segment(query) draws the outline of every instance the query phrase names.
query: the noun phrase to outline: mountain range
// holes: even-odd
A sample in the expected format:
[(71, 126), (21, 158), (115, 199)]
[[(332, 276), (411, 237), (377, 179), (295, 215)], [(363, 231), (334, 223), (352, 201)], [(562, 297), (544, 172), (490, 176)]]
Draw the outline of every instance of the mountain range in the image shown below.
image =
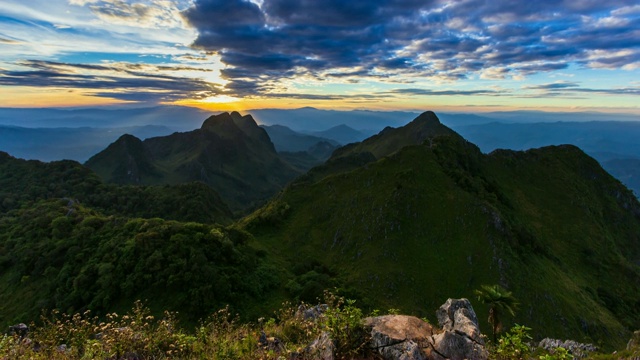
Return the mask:
[[(187, 132), (200, 127), (203, 118), (210, 116), (205, 110), (176, 106), (159, 106), (151, 108), (91, 109), (30, 109), (0, 108), (0, 150), (22, 158), (46, 161), (69, 159), (83, 162), (125, 133), (130, 134), (142, 139), (168, 135), (176, 131)], [(505, 111), (476, 114), (470, 113), (439, 113), (443, 123), (478, 145), (487, 153), (499, 148), (521, 150), (550, 145), (572, 144), (578, 146), (596, 159), (611, 173), (640, 195), (640, 179), (637, 175), (640, 170), (637, 165), (640, 155), (636, 139), (640, 129), (637, 115), (592, 112), (559, 113), (535, 111)], [(341, 145), (361, 141), (388, 126), (396, 127), (404, 124), (400, 119), (412, 118), (418, 113), (408, 112), (322, 110), (308, 107), (297, 109), (262, 109), (250, 111), (257, 123), (266, 127), (283, 127), (291, 130), (285, 139), (273, 133), (269, 134), (278, 152), (300, 171), (305, 171), (325, 160), (331, 151), (327, 144), (312, 149), (313, 154), (306, 150), (319, 142), (307, 143), (305, 148), (290, 145), (309, 135), (325, 139), (330, 145), (336, 142)]]
[[(513, 292), (522, 305), (516, 315), (506, 321), (531, 326), (536, 339), (547, 336), (599, 343), (606, 348), (621, 347), (640, 323), (640, 204), (633, 193), (575, 145), (549, 146), (524, 151), (498, 150), (487, 153), (444, 124), (433, 112), (422, 113), (406, 125), (386, 128), (370, 138), (335, 149), (326, 161), (304, 173), (278, 152), (267, 131), (250, 116), (233, 112), (208, 117), (197, 130), (141, 140), (126, 134), (82, 165), (73, 161), (42, 162), (21, 160), (0, 152), (0, 188), (3, 196), (0, 221), (0, 323), (32, 320), (41, 309), (54, 307), (67, 311), (93, 310), (99, 315), (126, 308), (136, 299), (147, 298), (153, 311), (178, 310), (188, 322), (228, 304), (248, 319), (279, 307), (283, 300), (315, 302), (325, 288), (335, 288), (367, 309), (394, 308), (426, 318), (449, 297), (473, 298), (474, 290), (485, 284), (499, 284)], [(482, 321), (488, 317), (488, 309), (473, 305)]]
[(259, 127), (250, 115), (243, 116), (236, 112), (212, 116), (205, 120), (200, 129), (166, 136), (150, 138), (143, 141), (131, 135), (124, 135), (101, 152), (90, 158), (84, 165), (96, 172), (104, 181), (121, 184), (176, 184), (193, 181), (200, 181), (210, 186), (235, 211), (246, 210), (264, 201), (281, 189), (284, 185), (298, 175), (299, 171), (281, 159), (265, 130)]

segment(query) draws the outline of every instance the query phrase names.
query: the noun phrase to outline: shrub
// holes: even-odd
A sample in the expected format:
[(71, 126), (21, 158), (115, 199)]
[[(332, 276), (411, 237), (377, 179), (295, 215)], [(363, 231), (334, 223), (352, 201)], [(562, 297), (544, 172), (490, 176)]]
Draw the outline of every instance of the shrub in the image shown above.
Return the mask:
[(531, 350), (529, 345), (525, 342), (532, 339), (529, 333), (532, 329), (525, 326), (516, 324), (509, 332), (500, 337), (499, 341), (495, 347), (493, 357), (496, 359), (525, 359), (530, 354)]

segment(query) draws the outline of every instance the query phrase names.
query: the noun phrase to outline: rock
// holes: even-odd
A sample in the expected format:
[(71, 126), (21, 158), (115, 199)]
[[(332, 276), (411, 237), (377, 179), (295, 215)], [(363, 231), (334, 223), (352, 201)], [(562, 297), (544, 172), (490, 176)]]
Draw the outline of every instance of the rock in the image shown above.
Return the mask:
[(430, 347), (429, 340), (433, 332), (432, 326), (426, 322), (416, 317), (403, 315), (388, 315), (383, 316), (366, 318), (364, 321), (366, 327), (371, 327), (371, 335), (370, 346), (373, 350), (378, 352), (384, 359), (413, 360), (424, 360), (429, 359), (423, 349)]
[(469, 319), (471, 323), (478, 327), (478, 319), (468, 299), (464, 298), (460, 299), (452, 299), (450, 297), (436, 312), (439, 325), (444, 331), (454, 331), (456, 322), (455, 313), (461, 309), (466, 309), (464, 316)]
[(471, 340), (468, 336), (452, 331), (445, 331), (432, 337), (432, 348), (427, 352), (430, 358), (438, 360), (445, 359), (451, 359), (456, 360), (460, 359), (481, 360), (486, 360), (488, 357), (488, 353), (484, 346)]
[(471, 307), (470, 309), (464, 308), (459, 308), (454, 314), (454, 322), (452, 331), (464, 334), (470, 338), (475, 342), (484, 345), (484, 341), (481, 337), (477, 318)]
[(421, 360), (462, 359), (485, 360), (489, 357), (479, 330), (477, 317), (468, 299), (449, 299), (438, 310), (436, 316), (444, 331), (437, 331), (431, 325), (416, 317), (400, 315), (389, 315), (365, 319), (365, 326), (371, 327), (371, 334), (370, 347), (388, 360)]
[(296, 312), (296, 317), (300, 318), (304, 320), (315, 320), (320, 317), (326, 312), (328, 308), (328, 304), (320, 304), (315, 306), (309, 307), (301, 304)]
[(566, 340), (562, 341), (557, 339), (546, 338), (542, 340), (537, 346), (551, 352), (560, 347), (565, 349), (575, 358), (584, 358), (588, 357), (589, 353), (594, 352), (598, 350), (598, 348), (592, 344), (585, 344), (581, 343), (571, 340)]
[(16, 335), (22, 338), (26, 337), (29, 331), (29, 327), (25, 324), (21, 323), (16, 325), (10, 326), (8, 331), (8, 335)]
[(449, 299), (437, 310), (436, 314), (439, 324), (444, 330), (442, 333), (434, 335), (431, 340), (431, 349), (427, 352), (432, 359), (475, 359), (482, 360), (487, 359), (488, 353), (484, 345), (484, 341), (481, 336), (477, 317), (469, 301), (468, 299)]
[(279, 353), (284, 349), (284, 345), (278, 338), (272, 337), (267, 337), (266, 333), (262, 330), (259, 339), (259, 344), (263, 349), (268, 350), (274, 351)]
[(306, 360), (335, 360), (335, 346), (328, 332), (322, 332), (320, 336), (316, 339), (304, 350), (304, 354), (302, 358)]
[(640, 330), (638, 330), (634, 332), (632, 337), (629, 341), (626, 348), (628, 350), (640, 349)]

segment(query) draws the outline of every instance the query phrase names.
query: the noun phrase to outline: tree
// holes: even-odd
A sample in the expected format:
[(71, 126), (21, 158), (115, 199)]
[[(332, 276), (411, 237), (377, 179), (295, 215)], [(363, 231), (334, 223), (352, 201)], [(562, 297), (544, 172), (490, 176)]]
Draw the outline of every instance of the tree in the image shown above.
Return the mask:
[(514, 316), (519, 304), (511, 292), (496, 284), (491, 286), (482, 284), (481, 289), (475, 291), (478, 300), (485, 304), (489, 305), (489, 312), (488, 323), (492, 326), (493, 338), (493, 342), (497, 344), (497, 334), (501, 331), (502, 325), (501, 319), (502, 315), (505, 311)]

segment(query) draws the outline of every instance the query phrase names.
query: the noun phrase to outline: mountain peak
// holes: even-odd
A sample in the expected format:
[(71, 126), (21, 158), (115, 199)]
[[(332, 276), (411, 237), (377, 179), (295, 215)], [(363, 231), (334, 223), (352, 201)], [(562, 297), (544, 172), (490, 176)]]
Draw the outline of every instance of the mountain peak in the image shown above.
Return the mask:
[(201, 127), (203, 130), (207, 129), (216, 128), (223, 124), (228, 124), (233, 123), (233, 119), (232, 115), (227, 112), (224, 112), (217, 115), (213, 115), (206, 119), (203, 123)]
[(411, 122), (414, 123), (426, 123), (441, 124), (439, 119), (436, 114), (432, 111), (426, 111), (422, 113)]

